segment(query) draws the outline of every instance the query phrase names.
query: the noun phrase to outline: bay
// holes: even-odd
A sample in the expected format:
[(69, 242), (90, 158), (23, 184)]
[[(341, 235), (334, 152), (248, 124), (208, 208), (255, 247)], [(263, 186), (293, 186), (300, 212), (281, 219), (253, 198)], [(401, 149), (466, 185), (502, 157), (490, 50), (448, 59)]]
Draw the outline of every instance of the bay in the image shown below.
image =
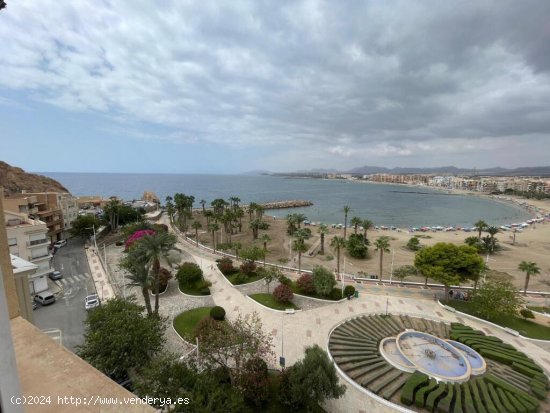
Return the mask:
[(492, 225), (520, 222), (530, 218), (528, 212), (517, 206), (483, 197), (467, 195), (452, 195), (445, 192), (423, 187), (413, 187), (334, 180), (285, 178), (279, 176), (171, 174), (124, 174), (102, 173), (43, 173), (59, 181), (75, 196), (96, 195), (107, 197), (115, 195), (126, 200), (140, 199), (145, 191), (153, 191), (163, 202), (167, 195), (173, 195), (177, 192), (195, 196), (197, 208), (202, 198), (209, 204), (215, 198), (239, 197), (242, 203), (278, 201), (300, 199), (314, 202), (312, 207), (267, 211), (269, 215), (283, 217), (290, 213), (297, 212), (303, 213), (311, 222), (344, 223), (343, 205), (348, 205), (352, 208), (348, 219), (354, 216), (373, 221), (378, 225), (394, 225), (398, 227), (446, 225), (472, 226), (477, 220), (482, 219)]

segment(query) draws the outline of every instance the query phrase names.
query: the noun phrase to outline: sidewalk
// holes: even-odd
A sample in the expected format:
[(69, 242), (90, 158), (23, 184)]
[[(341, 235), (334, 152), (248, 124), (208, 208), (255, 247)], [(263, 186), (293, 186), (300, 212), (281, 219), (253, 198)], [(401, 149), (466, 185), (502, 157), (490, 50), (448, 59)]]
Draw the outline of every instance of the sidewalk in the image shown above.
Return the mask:
[(97, 255), (97, 253), (93, 247), (88, 247), (85, 251), (95, 288), (98, 295), (101, 301), (108, 300), (115, 297), (113, 289), (109, 282), (108, 278)]

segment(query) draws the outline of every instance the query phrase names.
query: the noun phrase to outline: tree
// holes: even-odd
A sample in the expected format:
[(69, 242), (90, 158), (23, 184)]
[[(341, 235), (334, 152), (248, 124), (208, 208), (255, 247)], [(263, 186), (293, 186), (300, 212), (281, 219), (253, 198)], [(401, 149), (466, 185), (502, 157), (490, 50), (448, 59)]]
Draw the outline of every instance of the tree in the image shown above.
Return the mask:
[(195, 263), (189, 262), (185, 262), (180, 265), (176, 274), (176, 278), (180, 284), (186, 287), (190, 287), (194, 285), (203, 280), (203, 272), (201, 268)]
[(238, 260), (239, 258), (239, 252), (242, 248), (242, 244), (240, 242), (236, 242), (232, 244), (232, 246), (235, 251), (235, 256)]
[(263, 249), (262, 249), (257, 246), (252, 246), (250, 247), (242, 250), (240, 256), (241, 254), (241, 258), (253, 264), (257, 261), (263, 258), (265, 253)]
[(301, 272), (301, 259), (302, 253), (306, 252), (307, 250), (307, 246), (306, 246), (304, 238), (300, 237), (296, 239), (295, 239), (292, 244), (293, 248), (294, 251), (298, 253), (298, 265), (299, 275)]
[(385, 236), (380, 236), (376, 241), (374, 245), (375, 245), (376, 251), (379, 251), (379, 277), (381, 281), (382, 279), (383, 267), (383, 256), (385, 252), (389, 252), (390, 250), (390, 242), (389, 237)]
[(209, 233), (210, 231), (212, 235), (212, 239), (213, 249), (215, 253), (216, 251), (216, 233), (219, 229), (219, 225), (218, 224), (214, 222), (209, 224), (208, 227)]
[[(297, 281), (296, 284), (299, 290), (307, 294), (311, 294), (315, 292), (315, 286), (313, 280), (313, 276), (309, 274), (305, 273), (307, 274), (303, 274)], [(331, 278), (333, 278), (332, 275)]]
[(77, 217), (73, 222), (70, 232), (72, 236), (87, 238), (93, 236), (94, 232), (94, 226), (96, 231), (97, 231), (101, 224), (99, 220), (96, 216), (92, 215), (83, 215)]
[(519, 265), (518, 268), (520, 271), (525, 272), (525, 282), (523, 295), (526, 295), (530, 278), (533, 275), (537, 275), (540, 273), (540, 269), (535, 262), (522, 261)]
[(416, 267), (412, 265), (406, 265), (404, 266), (399, 267), (393, 272), (393, 276), (398, 279), (402, 283), (405, 278), (410, 276), (414, 276), (418, 275), (418, 271)]
[(411, 237), (407, 243), (407, 248), (412, 251), (417, 251), (422, 247), (418, 238), (419, 237)]
[(346, 245), (347, 251), (350, 256), (356, 258), (363, 259), (367, 257), (368, 252), (368, 248), (364, 241), (363, 235), (359, 234), (351, 234), (348, 238)]
[(358, 228), (362, 223), (362, 222), (361, 218), (357, 217), (352, 217), (350, 221), (350, 224), (354, 226), (354, 234), (357, 235)]
[(465, 244), (475, 248), (479, 252), (481, 252), (483, 247), (482, 246), (479, 238), (474, 236), (469, 236), (471, 237), (467, 237), (464, 241)]
[(132, 286), (136, 286), (140, 288), (143, 296), (148, 316), (153, 314), (150, 299), (150, 294), (149, 292), (154, 281), (150, 273), (150, 269), (142, 254), (136, 249), (130, 249), (125, 257), (120, 261), (120, 267), (128, 272), (126, 279), (128, 280), (127, 285)]
[(250, 223), (250, 228), (252, 229), (253, 233), (253, 240), (259, 239), (258, 238), (259, 229), (260, 230), (266, 230), (269, 228), (269, 224), (257, 218), (257, 219), (252, 220)]
[(195, 220), (192, 224), (192, 228), (195, 229), (196, 244), (198, 247), (199, 243), (199, 239), (198, 230), (202, 228), (202, 224), (197, 220)]
[(346, 240), (347, 224), (348, 213), (350, 212), (351, 208), (351, 207), (347, 205), (343, 207), (343, 210), (345, 215), (344, 230), (343, 239)]
[(135, 303), (134, 296), (127, 299), (116, 297), (105, 302), (99, 307), (89, 312), (84, 323), (86, 328), (84, 335), (84, 342), (81, 346), (77, 346), (77, 354), (97, 369), (114, 378), (124, 377), (130, 369), (140, 367), (161, 350), (164, 342), (164, 333), (165, 329), (164, 320), (157, 316), (143, 316), (144, 307)]
[(246, 365), (249, 360), (258, 358), (271, 363), (274, 357), (272, 339), (271, 335), (263, 331), (261, 322), (257, 312), (243, 316), (239, 314), (236, 320), (232, 322), (227, 320), (223, 323), (217, 322), (215, 327), (204, 329), (200, 338), (201, 354), (201, 360), (205, 367), (211, 371), (221, 367), (229, 373), (232, 386), (242, 388), (242, 377), (246, 372)]
[(363, 221), (362, 224), (364, 230), (364, 234), (365, 244), (368, 240), (367, 235), (368, 230), (373, 228), (374, 227), (374, 223), (370, 220), (367, 219)]
[(203, 198), (199, 203), (201, 204), (202, 208), (203, 215), (204, 215), (206, 211), (205, 210), (205, 206), (206, 202)]
[(264, 281), (267, 286), (267, 292), (269, 295), (270, 291), (270, 285), (273, 281), (278, 280), (281, 276), (282, 274), (278, 268), (274, 267), (268, 267), (264, 269)]
[(165, 200), (166, 202), (166, 211), (168, 215), (170, 222), (173, 222), (173, 219), (175, 211), (175, 207), (173, 203), (173, 198), (170, 196), (166, 196)]
[(322, 266), (316, 266), (313, 270), (312, 274), (314, 287), (317, 294), (327, 297), (331, 294), (336, 282), (333, 275), (329, 270)]
[(499, 227), (491, 226), (486, 229), (486, 231), (489, 235), (490, 236), (489, 249), (488, 251), (492, 254), (493, 254), (497, 246), (497, 240), (494, 236), (499, 233), (500, 231)]
[(339, 398), (345, 393), (346, 389), (345, 385), (340, 385), (334, 364), (329, 358), (326, 352), (317, 345), (305, 348), (305, 355), (304, 359), (297, 362), (283, 373), (281, 388), (281, 402), (288, 406), (289, 410), (296, 411), (302, 408), (312, 411), (319, 405), (323, 403), (326, 399)]
[(345, 239), (341, 237), (337, 236), (335, 236), (332, 240), (330, 246), (335, 249), (337, 253), (337, 271), (338, 277), (340, 280), (340, 253), (343, 248), (345, 248), (346, 244)]
[(287, 285), (283, 284), (280, 284), (275, 288), (273, 292), (273, 296), (278, 302), (283, 303), (289, 303), (293, 298), (293, 292), (291, 288)]
[(483, 260), (478, 254), (475, 248), (465, 245), (458, 246), (451, 243), (438, 243), (432, 246), (424, 248), (416, 253), (414, 263), (415, 267), (427, 278), (431, 278), (439, 282), (445, 286), (445, 299), (448, 300), (448, 290), (451, 285), (457, 285), (466, 280), (475, 280), (485, 268)]
[(513, 284), (507, 281), (488, 281), (483, 283), (471, 299), (472, 307), (473, 311), (482, 317), (488, 320), (493, 320), (498, 318), (503, 319), (509, 317), (515, 317), (523, 303), (523, 300), (516, 289)]
[(115, 197), (111, 197), (110, 201), (102, 208), (108, 220), (108, 224), (113, 232), (118, 229), (119, 219), (119, 215), (120, 209), (122, 205), (119, 200)]
[(320, 242), (321, 242), (320, 246), (320, 250), (319, 254), (324, 255), (324, 251), (325, 235), (327, 235), (329, 232), (328, 226), (325, 224), (320, 224), (318, 228), (318, 232), (320, 235)]
[(485, 231), (488, 226), (488, 225), (485, 221), (481, 220), (479, 220), (474, 224), (474, 228), (478, 231), (478, 240), (481, 241), (481, 235), (483, 231)]
[(264, 265), (265, 268), (266, 263), (265, 261), (268, 250), (267, 249), (267, 244), (270, 240), (271, 242), (271, 237), (267, 234), (263, 234), (260, 239), (260, 240), (263, 244), (264, 254), (263, 253)]
[(144, 260), (151, 269), (154, 279), (153, 292), (155, 295), (155, 305), (154, 312), (158, 315), (159, 305), (160, 259), (164, 259), (171, 268), (170, 252), (174, 250), (177, 250), (175, 246), (177, 239), (173, 234), (166, 232), (155, 233), (154, 236), (147, 235), (136, 242), (135, 247), (143, 257)]

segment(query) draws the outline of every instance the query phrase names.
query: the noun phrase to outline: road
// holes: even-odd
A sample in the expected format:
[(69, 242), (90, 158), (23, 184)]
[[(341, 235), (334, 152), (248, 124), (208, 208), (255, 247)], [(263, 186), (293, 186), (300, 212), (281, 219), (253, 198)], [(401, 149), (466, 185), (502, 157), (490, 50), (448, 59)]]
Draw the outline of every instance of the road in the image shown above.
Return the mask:
[(63, 273), (63, 278), (55, 282), (62, 290), (54, 304), (44, 307), (38, 306), (34, 313), (35, 325), (42, 330), (60, 330), (62, 344), (74, 353), (76, 345), (83, 344), (84, 324), (87, 313), (83, 306), (86, 295), (96, 293), (84, 251), (84, 241), (79, 239), (71, 239), (65, 246), (58, 250), (53, 259), (53, 267)]

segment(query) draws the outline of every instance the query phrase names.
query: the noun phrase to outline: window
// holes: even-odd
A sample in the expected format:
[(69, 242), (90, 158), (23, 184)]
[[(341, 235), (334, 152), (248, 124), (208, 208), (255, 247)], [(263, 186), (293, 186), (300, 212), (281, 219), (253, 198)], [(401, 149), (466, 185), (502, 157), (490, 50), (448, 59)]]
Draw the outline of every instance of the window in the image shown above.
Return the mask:
[(8, 241), (8, 246), (13, 246), (17, 245), (17, 238), (9, 238)]

